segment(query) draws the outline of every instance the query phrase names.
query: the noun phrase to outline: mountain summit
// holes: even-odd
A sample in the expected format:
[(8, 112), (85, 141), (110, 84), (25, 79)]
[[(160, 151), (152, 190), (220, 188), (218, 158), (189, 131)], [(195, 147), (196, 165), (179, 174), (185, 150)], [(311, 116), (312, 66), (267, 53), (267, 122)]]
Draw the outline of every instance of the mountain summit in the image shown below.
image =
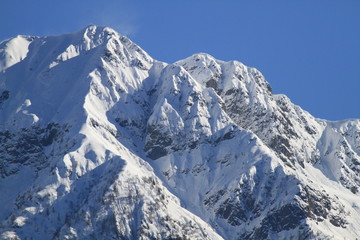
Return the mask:
[(273, 94), (270, 85), (259, 71), (236, 61), (224, 62), (202, 52), (171, 65), (155, 60), (129, 39), (106, 27), (90, 26), (78, 32), (48, 37), (18, 36), (0, 43), (0, 239), (341, 239), (360, 239), (360, 120), (348, 120), (333, 122), (315, 118), (289, 100), (286, 96)]

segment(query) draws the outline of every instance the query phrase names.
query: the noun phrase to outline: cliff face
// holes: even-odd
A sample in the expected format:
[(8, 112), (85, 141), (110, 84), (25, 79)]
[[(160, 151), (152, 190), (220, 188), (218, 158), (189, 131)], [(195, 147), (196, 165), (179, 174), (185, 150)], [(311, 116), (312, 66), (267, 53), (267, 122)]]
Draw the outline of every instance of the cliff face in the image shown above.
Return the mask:
[(109, 28), (90, 26), (76, 33), (49, 37), (18, 36), (0, 44), (0, 193), (0, 232), (3, 239), (29, 238), (38, 239), (96, 239), (103, 238), (126, 239), (295, 239), (343, 238), (354, 239), (360, 236), (359, 186), (360, 182), (360, 120), (350, 120), (333, 122), (317, 119), (291, 102), (286, 96), (273, 94), (269, 85), (259, 71), (235, 61), (227, 62), (220, 61), (207, 54), (197, 54), (170, 65), (155, 60), (134, 43)]

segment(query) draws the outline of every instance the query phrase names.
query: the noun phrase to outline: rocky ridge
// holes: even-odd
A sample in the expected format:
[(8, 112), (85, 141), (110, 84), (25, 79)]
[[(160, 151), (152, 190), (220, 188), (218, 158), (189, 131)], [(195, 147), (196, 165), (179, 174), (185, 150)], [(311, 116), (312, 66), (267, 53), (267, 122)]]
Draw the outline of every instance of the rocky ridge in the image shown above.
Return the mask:
[(360, 120), (348, 120), (333, 122), (315, 118), (291, 102), (286, 96), (273, 94), (270, 85), (258, 70), (248, 67), (237, 61), (223, 62), (203, 52), (172, 64), (156, 61), (129, 39), (106, 27), (90, 26), (78, 32), (58, 36), (42, 37), (20, 36), (0, 43), (0, 191), (4, 197), (0, 200), (0, 234), (3, 239), (96, 239), (100, 238), (129, 239), (333, 239), (339, 238), (354, 239), (360, 236), (359, 188), (360, 182)]

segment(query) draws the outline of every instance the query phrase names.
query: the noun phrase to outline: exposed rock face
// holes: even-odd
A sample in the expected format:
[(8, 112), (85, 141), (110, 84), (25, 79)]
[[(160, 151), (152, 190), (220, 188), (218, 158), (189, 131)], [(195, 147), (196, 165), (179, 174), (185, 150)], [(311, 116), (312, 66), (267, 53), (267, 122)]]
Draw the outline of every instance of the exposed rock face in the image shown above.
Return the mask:
[(34, 126), (31, 128), (24, 128), (17, 132), (3, 131), (0, 132), (0, 153), (2, 160), (0, 163), (0, 177), (4, 178), (17, 173), (21, 168), (21, 166), (32, 166), (38, 171), (46, 167), (47, 159), (52, 158), (58, 155), (63, 156), (72, 147), (69, 146), (70, 142), (62, 144), (61, 149), (53, 149), (48, 152), (46, 148), (55, 142), (64, 143), (63, 135), (69, 130), (66, 126), (59, 126), (61, 124), (49, 123), (46, 127), (42, 128), (38, 126)]
[(223, 62), (205, 54), (197, 54), (170, 65), (156, 61), (134, 43), (109, 28), (91, 26), (79, 32), (60, 36), (44, 37), (19, 36), (0, 44), (0, 190), (0, 233), (2, 239), (272, 239), (355, 239), (360, 237), (359, 189), (360, 185), (360, 120), (332, 122), (315, 118), (291, 102), (286, 96), (273, 94), (270, 86), (258, 70), (247, 67), (237, 61)]

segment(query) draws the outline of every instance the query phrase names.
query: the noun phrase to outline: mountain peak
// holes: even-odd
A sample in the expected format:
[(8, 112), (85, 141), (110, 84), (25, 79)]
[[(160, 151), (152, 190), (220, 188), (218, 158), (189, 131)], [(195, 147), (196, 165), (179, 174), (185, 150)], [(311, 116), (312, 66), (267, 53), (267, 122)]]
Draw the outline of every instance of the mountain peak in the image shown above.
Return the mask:
[(187, 63), (192, 65), (195, 66), (202, 67), (206, 67), (216, 62), (222, 62), (218, 60), (217, 60), (212, 56), (210, 54), (204, 53), (196, 53), (198, 54), (193, 54), (193, 55), (185, 59), (179, 61), (174, 64), (181, 65), (186, 65)]
[(21, 35), (19, 35), (15, 37), (2, 42), (1, 41), (0, 48), (0, 72), (4, 71), (8, 68), (23, 60), (27, 55), (28, 51), (28, 48), (30, 44), (36, 37)]
[(94, 39), (94, 36), (101, 37), (105, 38), (103, 39), (106, 40), (107, 40), (111, 38), (119, 38), (124, 37), (118, 33), (118, 32), (111, 28), (110, 27), (93, 25), (89, 25), (80, 31), (83, 35), (84, 37), (88, 37), (90, 39)]
[(359, 120), (335, 122), (317, 119), (291, 102), (286, 96), (272, 94), (270, 85), (259, 71), (236, 61), (221, 61), (206, 53), (199, 53), (169, 65), (156, 61), (137, 45), (111, 28), (91, 25), (77, 32), (57, 36), (41, 37), (20, 36), (0, 43), (0, 150), (0, 192), (5, 194), (0, 199), (0, 239), (26, 238), (41, 239), (291, 239), (359, 238), (360, 208), (360, 124)]

